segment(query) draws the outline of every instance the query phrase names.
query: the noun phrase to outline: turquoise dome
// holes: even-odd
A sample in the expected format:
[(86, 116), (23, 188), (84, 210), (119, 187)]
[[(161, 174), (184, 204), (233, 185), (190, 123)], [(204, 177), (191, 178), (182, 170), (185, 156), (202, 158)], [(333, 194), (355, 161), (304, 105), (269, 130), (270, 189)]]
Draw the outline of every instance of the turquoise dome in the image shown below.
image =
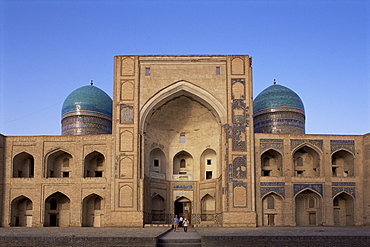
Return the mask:
[(92, 85), (88, 85), (90, 86), (85, 86), (77, 89), (70, 94), (68, 96), (65, 100), (62, 107), (62, 116), (68, 113), (75, 112), (88, 112), (102, 114), (107, 116), (111, 118), (112, 116), (112, 100), (109, 95), (102, 90)]
[(298, 95), (295, 92), (288, 88), (280, 85), (275, 84), (270, 86), (261, 92), (255, 99), (253, 103), (254, 109), (254, 114), (255, 116), (265, 112), (288, 111), (293, 111), (305, 114), (304, 106), (302, 101)]

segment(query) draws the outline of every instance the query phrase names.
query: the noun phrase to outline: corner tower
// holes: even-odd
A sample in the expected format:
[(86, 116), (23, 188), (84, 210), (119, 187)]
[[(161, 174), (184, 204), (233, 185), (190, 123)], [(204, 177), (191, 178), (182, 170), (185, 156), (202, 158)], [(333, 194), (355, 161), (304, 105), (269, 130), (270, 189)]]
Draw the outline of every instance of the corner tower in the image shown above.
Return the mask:
[(67, 96), (63, 104), (62, 111), (62, 135), (84, 135), (107, 134), (112, 134), (112, 99), (102, 90), (92, 85), (86, 86), (77, 89)]
[(305, 134), (305, 112), (303, 103), (299, 96), (295, 92), (288, 88), (274, 83), (275, 84), (262, 91), (255, 99), (253, 103), (254, 107), (254, 133), (270, 133), (293, 134)]

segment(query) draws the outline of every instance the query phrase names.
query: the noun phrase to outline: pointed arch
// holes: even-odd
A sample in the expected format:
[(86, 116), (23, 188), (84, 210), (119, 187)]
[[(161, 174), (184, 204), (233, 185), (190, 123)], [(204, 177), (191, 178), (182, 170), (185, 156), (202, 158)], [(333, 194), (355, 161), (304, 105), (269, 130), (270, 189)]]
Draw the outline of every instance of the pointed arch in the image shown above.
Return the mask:
[(161, 222), (165, 221), (166, 211), (166, 205), (165, 200), (161, 195), (157, 194), (151, 198), (151, 204), (152, 222)]
[(22, 195), (13, 199), (11, 203), (11, 213), (10, 226), (11, 226), (32, 227), (33, 209), (33, 202), (27, 197), (23, 195)]
[(269, 193), (265, 195), (262, 199), (262, 206), (263, 216), (262, 214), (263, 220), (263, 225), (268, 226), (273, 226), (277, 225), (278, 226), (283, 225), (284, 200), (284, 199), (281, 195), (274, 192), (269, 192)]
[(335, 177), (353, 177), (354, 175), (354, 156), (352, 153), (345, 149), (340, 149), (336, 151), (331, 155), (332, 172), (332, 176)]
[(212, 221), (214, 220), (214, 216), (216, 212), (216, 205), (215, 198), (209, 194), (208, 193), (202, 197), (201, 202), (201, 221)]
[(94, 193), (92, 193), (84, 198), (83, 200), (82, 219), (82, 226), (93, 227), (101, 227), (102, 225), (102, 217), (104, 213), (104, 200), (101, 196)]
[(189, 82), (183, 80), (174, 83), (164, 88), (157, 93), (146, 102), (140, 110), (140, 124), (139, 129), (140, 133), (145, 133), (146, 123), (146, 119), (151, 113), (154, 109), (159, 107), (171, 99), (175, 98), (179, 96), (184, 95), (192, 97), (212, 111), (214, 115), (220, 124), (223, 125), (226, 123), (227, 117), (226, 110), (222, 104), (212, 95), (203, 89)]
[(278, 151), (274, 149), (269, 149), (267, 150), (261, 154), (261, 175), (264, 176), (282, 176), (283, 168), (283, 161), (282, 163), (283, 158), (282, 154)]
[(298, 193), (295, 197), (295, 208), (296, 226), (313, 226), (322, 224), (322, 210), (323, 208), (321, 195), (317, 192), (309, 188), (306, 188)]
[(173, 159), (173, 174), (193, 174), (194, 164), (192, 155), (186, 151), (182, 150), (175, 155)]
[(45, 177), (50, 178), (65, 178), (70, 177), (72, 169), (73, 162), (73, 158), (71, 154), (61, 149), (57, 149), (48, 153), (45, 158)]
[(44, 227), (45, 226), (52, 226), (56, 227), (58, 226), (63, 227), (70, 226), (70, 199), (64, 194), (58, 191), (52, 194), (45, 199)]
[(333, 201), (334, 226), (354, 226), (354, 221), (355, 223), (354, 216), (355, 212), (354, 211), (354, 199), (351, 195), (346, 192), (343, 191), (334, 196)]
[(84, 162), (84, 177), (104, 177), (105, 163), (105, 158), (103, 154), (97, 151), (94, 151), (86, 155)]
[(319, 177), (321, 174), (321, 151), (318, 150), (315, 146), (309, 145), (306, 143), (302, 145), (301, 145), (294, 150), (293, 155), (293, 161), (294, 175), (298, 177)]
[(12, 165), (13, 171), (13, 178), (30, 178), (34, 177), (34, 157), (30, 154), (26, 152), (21, 152), (14, 156), (13, 161), (13, 167)]

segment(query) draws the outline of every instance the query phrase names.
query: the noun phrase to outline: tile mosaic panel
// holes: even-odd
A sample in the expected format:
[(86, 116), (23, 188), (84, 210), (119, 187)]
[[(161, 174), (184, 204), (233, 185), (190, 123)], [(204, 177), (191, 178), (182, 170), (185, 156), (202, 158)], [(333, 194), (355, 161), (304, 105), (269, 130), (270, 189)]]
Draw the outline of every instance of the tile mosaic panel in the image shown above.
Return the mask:
[(335, 152), (340, 149), (345, 149), (349, 151), (354, 154), (355, 153), (355, 149), (354, 140), (331, 140), (330, 142), (331, 150), (331, 154)]
[(334, 197), (342, 192), (346, 192), (347, 193), (355, 198), (355, 189), (357, 188), (353, 187), (332, 187), (332, 195), (333, 199)]
[(233, 124), (232, 133), (232, 150), (235, 151), (245, 151), (246, 149), (246, 130), (244, 125)]
[(246, 169), (247, 171), (246, 164), (246, 156), (244, 155), (245, 156), (240, 156), (236, 157), (233, 159), (232, 170), (232, 177), (235, 178), (246, 178)]
[(298, 146), (304, 143), (308, 143), (313, 145), (317, 147), (321, 150), (323, 150), (323, 140), (317, 140), (301, 139), (292, 139), (291, 142), (291, 150), (292, 150)]
[(294, 195), (295, 195), (301, 191), (307, 188), (309, 188), (317, 192), (322, 196), (323, 196), (323, 185), (321, 184), (294, 184)]
[(285, 187), (261, 187), (260, 190), (260, 194), (261, 198), (262, 198), (269, 193), (273, 192), (280, 195), (284, 198), (285, 198)]
[(265, 150), (271, 149), (275, 149), (281, 151), (283, 151), (283, 139), (261, 139), (260, 142), (260, 151), (261, 155)]

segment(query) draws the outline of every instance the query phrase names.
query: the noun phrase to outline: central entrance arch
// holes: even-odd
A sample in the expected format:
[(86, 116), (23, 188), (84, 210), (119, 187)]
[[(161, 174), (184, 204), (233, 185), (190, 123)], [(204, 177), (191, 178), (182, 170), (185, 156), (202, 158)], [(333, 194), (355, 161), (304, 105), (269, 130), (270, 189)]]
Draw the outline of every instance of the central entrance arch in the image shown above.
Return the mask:
[(179, 197), (175, 202), (174, 208), (175, 210), (175, 216), (176, 214), (179, 218), (181, 217), (185, 218), (191, 222), (192, 207), (191, 202), (188, 198), (184, 197)]

